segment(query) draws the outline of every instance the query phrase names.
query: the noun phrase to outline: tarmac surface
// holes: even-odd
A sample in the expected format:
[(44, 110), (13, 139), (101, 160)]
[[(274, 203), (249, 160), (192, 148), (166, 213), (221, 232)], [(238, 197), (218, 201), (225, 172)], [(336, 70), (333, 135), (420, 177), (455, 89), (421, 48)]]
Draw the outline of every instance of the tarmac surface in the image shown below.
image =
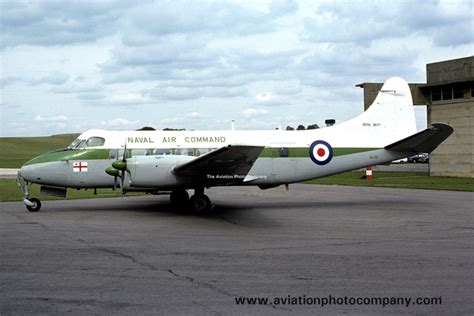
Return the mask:
[[(0, 314), (59, 314), (70, 312), (77, 314), (188, 314), (207, 315), (230, 314), (348, 314), (352, 315), (409, 314), (439, 314), (474, 315), (474, 193), (463, 192), (307, 185), (291, 185), (289, 193), (281, 188), (264, 191), (254, 188), (217, 188), (206, 191), (216, 205), (214, 216), (197, 217), (172, 208), (166, 196), (152, 196), (60, 201), (44, 201), (42, 212), (28, 213), (21, 202), (0, 202)], [(441, 298), (441, 305), (367, 305), (349, 304), (313, 305), (309, 298), (346, 298), (350, 299), (379, 297), (422, 298)], [(276, 304), (261, 305), (237, 305), (236, 297), (266, 297)], [(299, 299), (300, 304), (279, 304), (273, 299), (289, 297)]]
[(19, 169), (11, 168), (0, 168), (0, 179), (16, 179)]

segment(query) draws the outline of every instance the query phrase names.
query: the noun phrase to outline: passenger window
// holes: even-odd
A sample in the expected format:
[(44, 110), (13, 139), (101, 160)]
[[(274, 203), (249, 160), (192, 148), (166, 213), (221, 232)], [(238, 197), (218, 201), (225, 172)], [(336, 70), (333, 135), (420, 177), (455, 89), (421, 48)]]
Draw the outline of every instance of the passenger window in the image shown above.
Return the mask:
[(180, 148), (182, 149), (177, 149), (177, 153), (176, 154), (178, 155), (192, 155), (192, 151), (191, 149), (191, 154), (189, 154), (189, 153), (188, 149), (184, 148)]
[(210, 148), (199, 148), (197, 149), (196, 150), (196, 155), (199, 156), (209, 153), (209, 152), (213, 150)]
[(145, 156), (147, 151), (146, 149), (132, 149), (131, 153), (132, 155), (132, 157), (139, 156)]
[(154, 155), (170, 155), (172, 151), (170, 148), (159, 148), (161, 149), (156, 149), (154, 153)]
[(85, 145), (85, 147), (94, 147), (103, 146), (105, 142), (105, 139), (101, 137), (92, 137), (88, 139)]

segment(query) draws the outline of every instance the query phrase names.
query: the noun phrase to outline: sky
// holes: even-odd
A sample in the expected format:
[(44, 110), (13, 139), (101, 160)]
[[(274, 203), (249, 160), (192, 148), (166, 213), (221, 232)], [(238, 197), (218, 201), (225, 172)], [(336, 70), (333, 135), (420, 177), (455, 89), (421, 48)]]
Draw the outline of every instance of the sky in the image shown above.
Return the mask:
[[(93, 128), (116, 130), (130, 130), (146, 126), (158, 128), (215, 129), (229, 129), (234, 119), (237, 129), (273, 129), (277, 127), (317, 124), (323, 127), (325, 119), (332, 118), (340, 123), (363, 112), (363, 93), (354, 85), (364, 82), (383, 82), (390, 77), (399, 76), (410, 82), (426, 82), (425, 68), (428, 63), (474, 55), (474, 14), (473, 1), (152, 1), (0, 1), (0, 137), (33, 136), (81, 132)], [(426, 124), (425, 107), (416, 107), (419, 128)]]

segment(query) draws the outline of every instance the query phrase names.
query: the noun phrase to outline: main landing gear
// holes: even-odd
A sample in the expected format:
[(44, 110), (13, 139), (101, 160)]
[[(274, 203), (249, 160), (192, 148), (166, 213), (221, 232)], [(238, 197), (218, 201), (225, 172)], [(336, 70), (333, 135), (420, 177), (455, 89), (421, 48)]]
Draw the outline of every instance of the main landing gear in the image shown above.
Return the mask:
[(173, 190), (170, 196), (170, 200), (172, 204), (178, 207), (183, 207), (188, 208), (194, 213), (198, 215), (206, 215), (210, 213), (214, 207), (208, 196), (204, 194), (204, 188), (196, 188), (194, 194), (190, 199), (186, 190), (182, 189)]
[(39, 199), (35, 198), (30, 198), (29, 195), (29, 185), (27, 181), (22, 178), (20, 174), (18, 174), (17, 181), (18, 185), (24, 196), (23, 201), (26, 207), (29, 212), (38, 212), (41, 208), (41, 203)]

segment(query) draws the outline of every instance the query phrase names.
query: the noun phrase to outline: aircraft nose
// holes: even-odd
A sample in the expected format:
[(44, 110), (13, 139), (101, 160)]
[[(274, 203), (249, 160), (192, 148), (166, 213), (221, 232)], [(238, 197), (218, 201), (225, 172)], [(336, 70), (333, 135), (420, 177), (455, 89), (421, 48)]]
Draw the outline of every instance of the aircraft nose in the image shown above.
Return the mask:
[(23, 165), (20, 170), (20, 173), (21, 177), (27, 181), (31, 182), (35, 182), (38, 181), (36, 174), (34, 171), (36, 169), (34, 165)]

